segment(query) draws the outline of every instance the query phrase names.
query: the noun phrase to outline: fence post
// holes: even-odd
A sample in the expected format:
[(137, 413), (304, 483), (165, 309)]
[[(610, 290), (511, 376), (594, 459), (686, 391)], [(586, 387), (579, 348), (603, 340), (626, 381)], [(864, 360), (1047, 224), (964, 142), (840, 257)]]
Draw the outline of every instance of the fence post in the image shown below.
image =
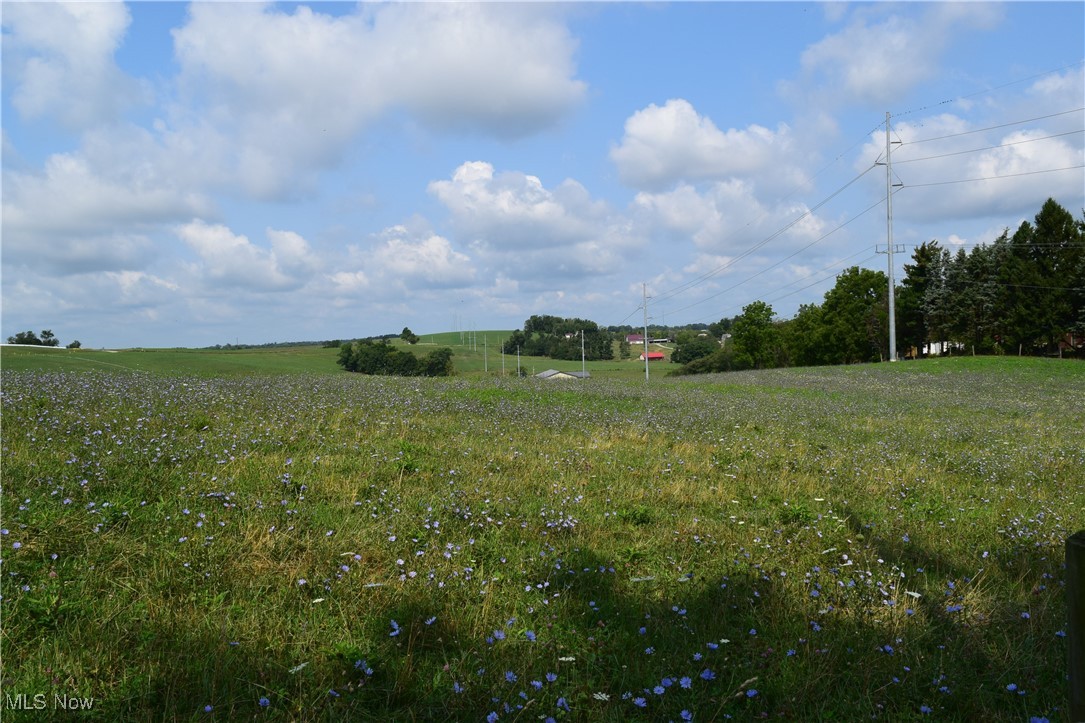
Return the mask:
[(1066, 588), (1068, 617), (1070, 710), (1070, 719), (1075, 723), (1085, 722), (1085, 529), (1069, 537), (1066, 543)]

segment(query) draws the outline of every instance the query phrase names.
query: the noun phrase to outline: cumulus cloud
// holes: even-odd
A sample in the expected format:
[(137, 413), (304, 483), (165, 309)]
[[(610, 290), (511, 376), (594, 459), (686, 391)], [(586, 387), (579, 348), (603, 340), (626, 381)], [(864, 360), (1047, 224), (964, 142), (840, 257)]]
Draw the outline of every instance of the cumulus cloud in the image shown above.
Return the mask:
[(634, 212), (638, 221), (675, 240), (689, 239), (703, 253), (731, 256), (745, 251), (765, 241), (772, 243), (774, 248), (793, 248), (820, 238), (830, 227), (824, 218), (810, 212), (805, 204), (794, 202), (765, 203), (757, 197), (751, 184), (743, 181), (731, 180), (712, 183), (702, 189), (684, 184), (670, 191), (658, 193), (639, 192), (633, 202)]
[(177, 228), (177, 236), (195, 251), (200, 261), (200, 269), (205, 278), (219, 285), (228, 284), (233, 288), (260, 292), (293, 290), (305, 284), (320, 265), (308, 243), (296, 233), (268, 229), (269, 249), (252, 244), (246, 236), (235, 234), (224, 225), (206, 223), (198, 219)]
[(611, 273), (624, 266), (624, 254), (644, 243), (641, 235), (634, 232), (626, 218), (612, 210), (607, 203), (593, 199), (587, 189), (574, 180), (566, 179), (552, 189), (547, 189), (538, 177), (516, 171), (497, 173), (487, 161), (465, 162), (454, 171), (450, 180), (434, 181), (429, 186), (429, 191), (449, 209), (453, 226), (470, 244), (477, 257), (502, 272), (521, 280), (562, 277), (579, 277), (590, 274)]
[(408, 286), (423, 285), (429, 288), (457, 288), (471, 283), (475, 277), (475, 270), (468, 256), (453, 249), (449, 240), (432, 232), (413, 239), (406, 226), (398, 225), (386, 230), (383, 234), (383, 241), (372, 254), (373, 264), (382, 274), (396, 279)]
[(433, 181), (428, 190), (450, 210), (455, 226), (474, 240), (489, 247), (506, 248), (568, 245), (589, 240), (597, 236), (605, 223), (609, 212), (607, 204), (592, 200), (586, 188), (569, 178), (552, 190), (546, 189), (538, 177), (513, 171), (496, 174), (491, 164), (478, 161), (465, 163), (455, 170), (450, 180)]
[(5, 74), (10, 73), (15, 86), (11, 101), (20, 114), (29, 119), (51, 118), (72, 129), (81, 129), (99, 122), (112, 120), (144, 97), (144, 90), (138, 82), (121, 72), (112, 58), (123, 39), (131, 18), (123, 3), (5, 3), (3, 13)]
[(787, 174), (785, 159), (792, 147), (791, 130), (783, 123), (774, 131), (754, 124), (743, 130), (733, 129), (722, 131), (708, 118), (699, 114), (689, 102), (683, 99), (671, 99), (662, 106), (653, 104), (633, 114), (625, 123), (625, 132), (620, 144), (611, 150), (610, 157), (624, 183), (638, 188), (659, 189), (681, 180), (692, 182), (738, 176), (749, 176), (775, 168), (775, 174)]
[(49, 157), (42, 173), (11, 172), (4, 174), (3, 219), (4, 248), (6, 259), (28, 266), (68, 273), (102, 270), (128, 270), (140, 268), (149, 260), (151, 248), (147, 238), (147, 231), (161, 221), (182, 219), (208, 210), (208, 203), (199, 195), (182, 193), (172, 188), (136, 183), (129, 179), (114, 179), (99, 175), (82, 156), (75, 154), (56, 154)]
[(962, 31), (990, 29), (1000, 21), (1003, 12), (996, 6), (980, 3), (930, 3), (920, 12), (906, 16), (895, 14), (884, 17), (885, 9), (877, 6), (860, 8), (846, 27), (806, 48), (801, 57), (802, 74), (796, 82), (782, 84), (785, 94), (800, 97), (816, 96), (821, 101), (856, 103), (882, 109), (891, 105), (893, 101), (938, 73), (942, 54), (955, 40), (959, 41)]
[[(1085, 172), (1075, 166), (1085, 165), (1085, 147), (1080, 133), (1062, 134), (1064, 118), (1043, 119), (1021, 127), (993, 127), (1003, 125), (993, 120), (978, 125), (950, 113), (896, 124), (893, 131), (903, 142), (893, 154), (893, 172), (903, 186), (894, 197), (894, 213), (902, 219), (924, 220), (979, 218), (1000, 214), (1025, 214), (1039, 207), (1049, 196), (1072, 208), (1085, 198)], [(884, 151), (884, 138), (877, 134), (866, 146), (863, 156), (873, 157)]]
[(434, 129), (478, 131), (506, 138), (521, 137), (552, 125), (584, 96), (585, 85), (573, 78), (575, 42), (549, 10), (531, 6), (478, 3), (412, 3), (363, 6), (355, 13), (334, 18), (303, 6), (289, 14), (269, 6), (247, 3), (194, 3), (185, 26), (174, 31), (176, 53), (182, 69), (181, 84), (196, 111), (176, 122), (182, 131), (208, 133), (210, 127), (198, 121), (205, 116), (229, 143), (210, 138), (212, 146), (232, 149), (224, 158), (250, 194), (269, 199), (289, 193), (309, 173), (338, 163), (345, 147), (360, 130), (386, 112), (403, 109)]

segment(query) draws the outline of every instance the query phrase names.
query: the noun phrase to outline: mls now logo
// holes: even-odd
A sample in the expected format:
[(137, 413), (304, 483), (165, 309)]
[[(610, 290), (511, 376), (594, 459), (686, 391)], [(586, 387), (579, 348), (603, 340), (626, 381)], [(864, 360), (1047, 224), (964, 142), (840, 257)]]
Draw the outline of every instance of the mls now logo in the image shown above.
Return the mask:
[[(28, 711), (45, 709), (51, 702), (45, 694), (32, 694), (22, 693), (16, 694), (4, 693), (4, 707), (10, 710), (17, 710)], [(51, 700), (53, 709), (66, 710), (90, 710), (96, 701), (93, 697), (78, 697), (65, 694), (54, 694)]]

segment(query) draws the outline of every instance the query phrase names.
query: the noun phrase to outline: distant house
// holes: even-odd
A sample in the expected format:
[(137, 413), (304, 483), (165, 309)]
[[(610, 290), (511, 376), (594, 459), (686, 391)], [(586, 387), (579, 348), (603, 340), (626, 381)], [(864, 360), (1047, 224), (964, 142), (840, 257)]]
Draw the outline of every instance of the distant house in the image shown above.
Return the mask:
[[(665, 359), (665, 354), (662, 352), (647, 352), (647, 361), (661, 361)], [(643, 353), (639, 357), (640, 361), (645, 361), (645, 354)]]
[(550, 369), (543, 372), (536, 374), (535, 377), (541, 379), (577, 379), (590, 378), (590, 373), (585, 371), (562, 371)]
[(630, 344), (643, 344), (644, 340), (643, 335), (639, 334), (628, 334), (625, 338), (626, 342)]

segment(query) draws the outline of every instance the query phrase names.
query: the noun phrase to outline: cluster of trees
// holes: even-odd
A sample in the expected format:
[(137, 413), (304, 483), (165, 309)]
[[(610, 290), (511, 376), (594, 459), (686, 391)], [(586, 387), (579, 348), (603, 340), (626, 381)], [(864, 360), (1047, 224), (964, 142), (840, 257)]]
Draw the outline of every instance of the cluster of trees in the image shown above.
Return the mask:
[[(934, 240), (917, 247), (895, 294), (898, 355), (918, 356), (935, 343), (943, 349), (966, 349), (971, 353), (1083, 354), (1085, 334), (1085, 216), (1078, 220), (1050, 198), (1032, 222), (1025, 222), (1011, 235), (1008, 229), (992, 243), (952, 253)], [(680, 339), (672, 359), (684, 364), (679, 373), (713, 372), (768, 367), (825, 365), (877, 361), (888, 358), (888, 278), (883, 272), (853, 267), (842, 273), (821, 304), (802, 305), (792, 320), (777, 320), (770, 305), (759, 301), (746, 306), (740, 316), (711, 325), (713, 331), (726, 328), (731, 334), (714, 348), (698, 339)]]
[(523, 329), (514, 331), (503, 344), (502, 351), (507, 354), (519, 353), (530, 356), (538, 356), (564, 360), (581, 360), (582, 347), (585, 360), (610, 360), (614, 358), (614, 347), (612, 334), (591, 321), (577, 318), (564, 318), (547, 315), (534, 315), (525, 321)]
[(453, 352), (448, 348), (439, 348), (422, 357), (403, 349), (398, 349), (383, 340), (376, 342), (369, 340), (361, 340), (343, 344), (340, 348), (337, 363), (349, 371), (372, 375), (417, 376), (451, 376), (454, 371), (452, 360)]
[[(59, 347), (59, 341), (55, 336), (51, 330), (44, 330), (38, 335), (32, 331), (27, 330), (8, 337), (7, 342), (11, 344), (33, 345), (51, 347)], [(81, 348), (81, 344), (77, 339), (67, 345), (66, 348), (73, 349)]]

